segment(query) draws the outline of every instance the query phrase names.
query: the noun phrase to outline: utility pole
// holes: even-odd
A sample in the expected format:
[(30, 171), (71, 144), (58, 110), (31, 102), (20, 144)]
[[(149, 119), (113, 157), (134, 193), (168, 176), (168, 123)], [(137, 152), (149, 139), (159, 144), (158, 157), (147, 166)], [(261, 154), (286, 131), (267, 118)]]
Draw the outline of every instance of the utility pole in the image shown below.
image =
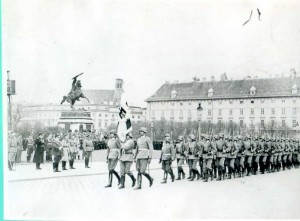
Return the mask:
[(8, 129), (12, 131), (13, 131), (14, 128), (13, 127), (12, 110), (12, 95), (15, 95), (15, 82), (14, 80), (10, 80), (10, 72), (8, 69), (7, 74), (7, 91), (9, 106), (9, 122)]

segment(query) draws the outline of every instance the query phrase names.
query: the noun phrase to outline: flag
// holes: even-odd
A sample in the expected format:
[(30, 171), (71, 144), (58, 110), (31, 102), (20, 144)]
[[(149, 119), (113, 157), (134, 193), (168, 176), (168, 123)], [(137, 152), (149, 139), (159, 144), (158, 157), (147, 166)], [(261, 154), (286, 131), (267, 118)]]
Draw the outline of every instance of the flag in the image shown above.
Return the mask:
[(132, 126), (130, 116), (130, 109), (126, 100), (125, 102), (121, 102), (121, 104), (119, 108), (119, 119), (117, 129), (117, 134), (121, 142), (125, 142), (126, 138), (126, 134), (132, 131)]

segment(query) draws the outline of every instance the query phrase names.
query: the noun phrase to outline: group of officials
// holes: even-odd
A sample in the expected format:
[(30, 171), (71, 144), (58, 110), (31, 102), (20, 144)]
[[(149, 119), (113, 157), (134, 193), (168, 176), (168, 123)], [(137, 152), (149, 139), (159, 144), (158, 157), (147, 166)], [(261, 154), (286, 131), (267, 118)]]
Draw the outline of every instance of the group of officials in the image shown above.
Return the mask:
[[(27, 162), (30, 162), (32, 154), (34, 152), (33, 161), (36, 165), (36, 170), (41, 170), (40, 164), (44, 162), (44, 154), (46, 151), (46, 162), (53, 162), (53, 172), (61, 172), (59, 169), (59, 164), (61, 160), (62, 164), (62, 170), (67, 170), (67, 163), (69, 163), (69, 169), (76, 169), (74, 166), (74, 162), (80, 151), (80, 145), (83, 149), (83, 156), (85, 160), (85, 167), (89, 169), (89, 163), (91, 156), (91, 154), (94, 149), (93, 134), (89, 132), (81, 133), (70, 133), (70, 132), (63, 135), (56, 134), (54, 135), (50, 134), (45, 138), (44, 133), (39, 133), (37, 139), (34, 140), (31, 134), (25, 139), (27, 154)], [(8, 136), (8, 166), (10, 171), (13, 170), (13, 166), (15, 162), (21, 162), (16, 160), (18, 157), (18, 151), (21, 146), (21, 153), (22, 151), (22, 139), (15, 132), (11, 132)]]

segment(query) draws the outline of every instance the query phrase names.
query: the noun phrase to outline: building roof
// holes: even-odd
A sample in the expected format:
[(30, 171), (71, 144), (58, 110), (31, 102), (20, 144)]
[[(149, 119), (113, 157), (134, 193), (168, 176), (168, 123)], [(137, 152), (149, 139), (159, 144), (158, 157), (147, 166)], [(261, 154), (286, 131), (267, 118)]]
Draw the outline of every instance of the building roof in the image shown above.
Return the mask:
[[(292, 94), (292, 88), (295, 83), (299, 88), (300, 84), (300, 78), (298, 77), (296, 78), (277, 78), (255, 79), (236, 80), (224, 81), (195, 82), (183, 83), (166, 83), (161, 86), (156, 92), (156, 93), (147, 99), (146, 102), (158, 101), (162, 101), (204, 99), (227, 99), (250, 98), (260, 98), (279, 97), (300, 96), (299, 90), (297, 94)], [(250, 88), (254, 86), (256, 89), (255, 95), (250, 95)], [(171, 94), (174, 89), (178, 92), (175, 98), (171, 98)], [(213, 90), (213, 96), (208, 98), (208, 91), (212, 88)]]
[[(114, 101), (115, 90), (83, 90), (83, 94), (90, 100), (91, 104), (104, 104), (104, 102), (109, 102), (107, 103), (108, 105), (110, 101)], [(87, 105), (89, 104), (87, 100), (82, 98), (80, 99), (82, 105)]]

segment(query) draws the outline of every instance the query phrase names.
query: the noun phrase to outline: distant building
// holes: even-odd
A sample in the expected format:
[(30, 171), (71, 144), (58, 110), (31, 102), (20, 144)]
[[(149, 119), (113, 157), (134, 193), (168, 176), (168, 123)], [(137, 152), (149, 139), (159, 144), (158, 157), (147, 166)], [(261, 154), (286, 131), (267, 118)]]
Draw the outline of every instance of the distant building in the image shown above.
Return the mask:
[[(299, 130), (300, 116), (300, 78), (296, 76), (286, 78), (251, 79), (237, 80), (227, 80), (223, 77), (221, 81), (214, 80), (201, 82), (197, 81), (186, 83), (165, 83), (150, 97), (146, 100), (147, 104), (147, 120), (154, 121), (164, 119), (170, 121), (186, 122), (189, 121), (206, 121), (214, 123), (223, 122), (234, 122), (242, 126), (246, 125), (256, 129), (264, 128), (268, 124), (279, 127), (293, 127)], [(203, 109), (203, 111), (196, 111), (200, 102)]]
[[(116, 79), (115, 86), (115, 90), (83, 90), (84, 95), (90, 99), (90, 104), (86, 99), (82, 99), (76, 103), (75, 108), (81, 110), (89, 115), (88, 119), (83, 119), (84, 124), (84, 128), (91, 129), (99, 130), (104, 129), (111, 125), (117, 125), (118, 120), (119, 108), (120, 103), (123, 91), (123, 79)], [(58, 126), (58, 123), (65, 124), (66, 129), (73, 127), (68, 125), (68, 119), (70, 115), (71, 110), (69, 104), (59, 105), (61, 104), (48, 104), (46, 105), (27, 105), (23, 107), (22, 111), (22, 115), (21, 122), (27, 122), (33, 125), (38, 122), (47, 127), (51, 127)], [(130, 107), (132, 112), (132, 121), (142, 121), (143, 117), (143, 110), (139, 107)], [(80, 118), (77, 113), (76, 118)], [(90, 123), (92, 119), (92, 126)], [(80, 122), (78, 119), (76, 122)]]

